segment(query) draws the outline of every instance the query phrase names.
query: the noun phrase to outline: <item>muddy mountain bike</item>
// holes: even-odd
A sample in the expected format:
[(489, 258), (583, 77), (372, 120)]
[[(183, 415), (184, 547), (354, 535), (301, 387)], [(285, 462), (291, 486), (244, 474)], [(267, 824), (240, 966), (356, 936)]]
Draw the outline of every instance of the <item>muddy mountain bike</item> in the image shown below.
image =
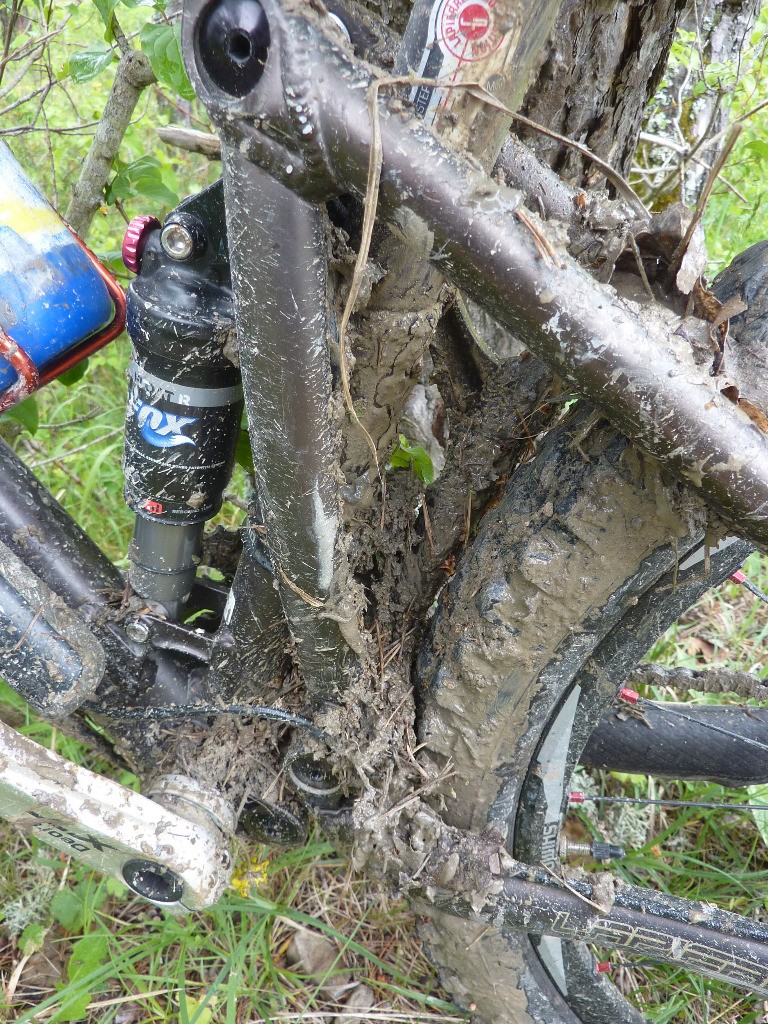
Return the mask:
[[(128, 583), (5, 445), (1, 450), (0, 573), (5, 678), (36, 709), (134, 768), (144, 783), (142, 796), (75, 766), (0, 725), (0, 810), (20, 827), (122, 880), (136, 893), (171, 912), (210, 906), (228, 885), (231, 835), (239, 828), (269, 843), (300, 844), (311, 814), (327, 835), (424, 910), (426, 942), (450, 992), (483, 1021), (637, 1021), (643, 1019), (599, 971), (587, 944), (693, 970), (768, 994), (768, 928), (755, 920), (592, 873), (563, 876), (559, 853), (572, 776), (589, 739), (593, 762), (624, 768), (602, 715), (617, 700), (636, 701), (624, 680), (659, 634), (707, 589), (731, 576), (766, 535), (768, 449), (761, 427), (712, 375), (714, 350), (761, 337), (762, 246), (737, 259), (698, 307), (679, 293), (677, 248), (639, 257), (653, 301), (627, 300), (573, 259), (551, 208), (565, 186), (551, 182), (531, 212), (521, 194), (487, 175), (521, 88), (506, 65), (542, 45), (553, 19), (505, 16), (499, 4), (418, 3), (390, 76), (359, 58), (382, 44), (366, 17), (347, 8), (262, 0), (188, 0), (182, 38), (189, 74), (220, 135), (223, 180), (184, 202), (161, 223), (148, 216), (130, 224), (123, 255), (137, 276), (129, 288), (126, 321), (133, 348), (124, 458), (126, 500), (137, 516)], [(680, 746), (662, 707), (646, 707), (658, 739), (631, 768), (741, 782), (763, 779), (760, 721), (713, 709)], [(384, 463), (429, 343), (454, 426), (444, 472), (427, 490), (417, 473), (387, 474)], [(80, 249), (99, 301), (94, 321), (50, 350), (33, 351), (14, 320), (2, 324), (8, 405), (120, 329), (121, 295)], [(230, 473), (244, 407), (253, 451), (254, 486), (247, 521), (239, 536), (205, 535)], [(597, 230), (587, 194), (571, 189), (566, 201), (592, 265), (619, 260), (629, 226), (646, 214), (625, 196), (609, 206), (616, 231)], [(484, 310), (526, 350), (503, 361), (484, 343)], [(225, 576), (219, 585), (196, 574), (203, 553)], [(409, 306), (392, 281), (420, 298)], [(564, 413), (562, 395), (585, 399)]]

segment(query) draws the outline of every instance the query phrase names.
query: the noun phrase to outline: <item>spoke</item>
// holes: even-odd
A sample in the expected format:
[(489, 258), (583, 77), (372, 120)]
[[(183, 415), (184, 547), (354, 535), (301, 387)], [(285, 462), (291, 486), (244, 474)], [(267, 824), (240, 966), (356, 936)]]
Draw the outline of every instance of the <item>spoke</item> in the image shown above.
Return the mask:
[[(666, 704), (662, 706), (665, 713), (692, 723), (701, 728), (709, 730), (739, 741), (739, 743), (759, 748), (768, 752), (768, 744), (762, 742), (749, 737), (744, 736), (710, 722), (696, 719), (677, 708), (670, 707)], [(639, 704), (643, 706), (654, 703), (641, 698)]]
[(667, 703), (654, 702), (641, 697), (637, 692), (627, 687), (622, 687), (618, 695), (620, 699), (632, 705), (637, 705), (640, 709), (649, 708), (662, 709), (664, 713), (684, 720), (696, 725), (696, 727), (712, 731), (736, 740), (740, 743), (759, 748), (768, 752), (768, 744), (743, 735), (704, 720), (695, 718), (680, 709)]
[(569, 796), (569, 803), (580, 804), (587, 802), (602, 803), (617, 803), (649, 805), (676, 808), (684, 808), (693, 807), (709, 809), (725, 809), (733, 811), (750, 812), (754, 810), (768, 810), (768, 804), (741, 804), (722, 802), (712, 802), (691, 800), (656, 799), (636, 797), (593, 796), (574, 791)]
[(731, 575), (730, 580), (735, 583), (743, 586), (752, 594), (763, 602), (768, 604), (768, 596), (763, 592), (754, 584), (748, 579), (742, 570), (738, 570)]

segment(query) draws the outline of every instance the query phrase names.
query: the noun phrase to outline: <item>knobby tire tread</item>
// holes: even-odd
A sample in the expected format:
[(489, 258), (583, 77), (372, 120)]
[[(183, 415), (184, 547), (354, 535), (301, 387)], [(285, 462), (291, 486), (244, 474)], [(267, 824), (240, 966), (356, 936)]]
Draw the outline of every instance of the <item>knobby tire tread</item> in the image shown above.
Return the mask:
[[(750, 546), (738, 541), (713, 561), (705, 578), (703, 561), (680, 573), (686, 557), (717, 533), (700, 503), (679, 483), (662, 478), (656, 465), (594, 413), (582, 408), (551, 432), (535, 459), (516, 471), (499, 506), (487, 515), (461, 567), (447, 586), (420, 653), (417, 669), (421, 740), (427, 744), (429, 760), (442, 769), (450, 760), (456, 773), (437, 800), (448, 823), (481, 831), (490, 822), (506, 831), (508, 849), (530, 863), (555, 863), (564, 784), (557, 800), (555, 827), (551, 806), (545, 814), (541, 780), (530, 771), (546, 728), (575, 686), (582, 688), (561, 775), (566, 780), (602, 711), (613, 702), (620, 683), (660, 634), (711, 585), (722, 581), (745, 558)], [(486, 925), (435, 912), (422, 927), (427, 948), (448, 990), (460, 1005), (473, 1008), (477, 1020), (497, 1024), (634, 1024), (645, 1020), (595, 968), (586, 946), (566, 942), (555, 945), (555, 973), (566, 980), (564, 998), (545, 967), (546, 939), (540, 956), (525, 933), (501, 934)]]

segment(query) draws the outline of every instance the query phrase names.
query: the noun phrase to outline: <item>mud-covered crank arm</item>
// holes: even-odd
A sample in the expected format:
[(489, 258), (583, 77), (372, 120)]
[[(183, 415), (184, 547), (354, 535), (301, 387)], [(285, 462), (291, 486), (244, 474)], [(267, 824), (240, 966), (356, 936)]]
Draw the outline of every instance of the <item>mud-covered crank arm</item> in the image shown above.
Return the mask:
[(166, 776), (147, 797), (70, 762), (37, 744), (0, 722), (0, 815), (22, 830), (127, 885), (133, 892), (172, 912), (201, 909), (217, 902), (227, 885), (231, 872), (231, 856), (226, 835), (233, 833), (235, 824), (223, 800), (220, 808), (214, 807), (211, 794), (200, 792), (198, 801), (187, 778), (174, 785), (174, 776)]
[[(755, 424), (713, 386), (705, 368), (695, 367), (686, 341), (674, 333), (679, 323), (673, 316), (622, 301), (612, 289), (595, 281), (519, 213), (521, 196), (486, 176), (475, 163), (441, 145), (402, 99), (398, 83), (376, 78), (373, 68), (352, 56), (333, 20), (309, 4), (262, 0), (234, 3), (229, 0), (184, 0), (183, 48), (190, 76), (221, 134), (225, 166), (243, 158), (261, 167), (288, 188), (317, 203), (349, 192), (365, 198), (371, 169), (381, 166), (378, 212), (405, 239), (527, 345), (657, 459), (698, 488), (706, 500), (741, 532), (757, 543), (768, 543), (768, 443)], [(240, 196), (240, 215), (246, 219), (249, 196)], [(476, 90), (477, 103), (493, 103), (489, 95)]]

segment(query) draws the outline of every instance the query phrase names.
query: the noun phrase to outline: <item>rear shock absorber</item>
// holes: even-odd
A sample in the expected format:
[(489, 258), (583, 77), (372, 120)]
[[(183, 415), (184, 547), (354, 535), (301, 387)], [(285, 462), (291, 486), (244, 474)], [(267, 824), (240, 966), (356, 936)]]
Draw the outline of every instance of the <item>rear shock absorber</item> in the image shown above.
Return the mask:
[(123, 247), (123, 262), (138, 275), (127, 291), (127, 329), (133, 346), (124, 449), (125, 499), (137, 517), (131, 551), (131, 584), (140, 595), (177, 620), (193, 586), (205, 522), (217, 514), (232, 468), (242, 409), (242, 398), (227, 247), (222, 186), (219, 182), (181, 204), (162, 225), (153, 217), (138, 217), (128, 226)]

